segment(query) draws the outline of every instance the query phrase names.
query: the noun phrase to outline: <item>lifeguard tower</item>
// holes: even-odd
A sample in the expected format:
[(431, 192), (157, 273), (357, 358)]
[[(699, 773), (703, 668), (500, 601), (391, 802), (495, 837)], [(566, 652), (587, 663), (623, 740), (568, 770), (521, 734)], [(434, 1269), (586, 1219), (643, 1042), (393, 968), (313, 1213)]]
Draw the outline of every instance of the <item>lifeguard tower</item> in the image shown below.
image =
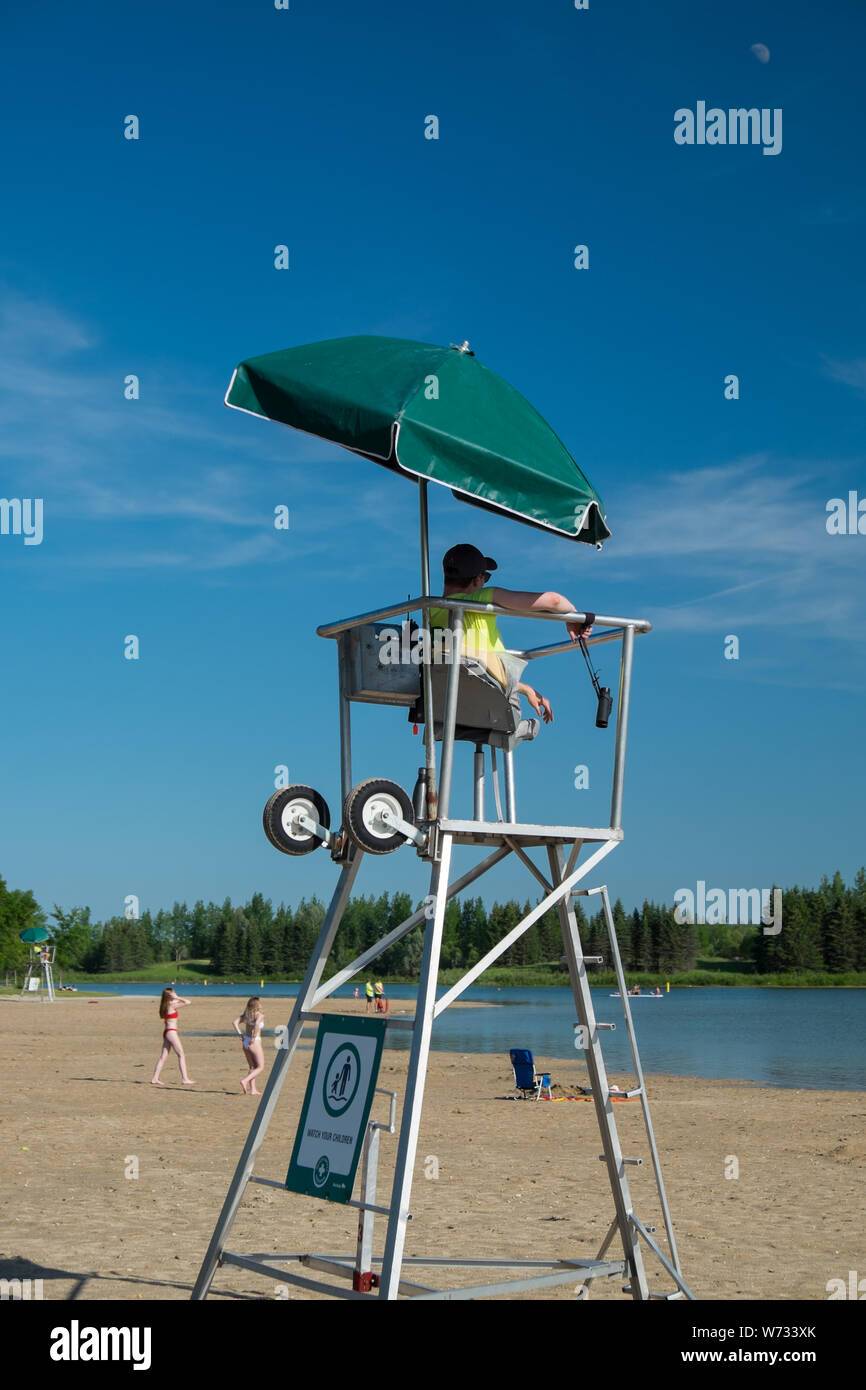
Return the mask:
[(19, 934), (19, 939), (30, 946), (28, 964), (21, 992), (20, 997), (37, 997), (43, 1002), (55, 1002), (56, 997), (54, 988), (53, 971), (56, 948), (47, 929), (36, 927), (27, 929)]
[[(501, 688), (464, 659), (464, 613), (473, 611), (516, 616), (497, 606), (431, 595), (427, 480), (446, 482), (458, 497), (575, 539), (599, 542), (608, 536), (600, 501), (558, 439), (520, 396), (470, 358), (467, 345), (450, 349), (364, 338), (289, 350), (242, 364), (233, 377), (226, 403), (319, 433), (411, 477), (419, 486), (422, 593), (416, 597), (318, 627), (318, 636), (335, 641), (338, 667), (340, 816), (334, 825), (325, 794), (306, 784), (283, 788), (268, 800), (262, 821), (270, 843), (293, 858), (327, 848), (339, 875), (313, 954), (194, 1288), (193, 1299), (205, 1299), (219, 1266), (241, 1267), (302, 1290), (351, 1299), (465, 1300), (614, 1277), (635, 1300), (693, 1297), (682, 1276), (607, 889), (583, 883), (621, 841), (625, 764), (635, 640), (651, 630), (646, 620), (605, 615), (535, 613), (531, 621), (595, 623), (587, 646), (617, 642), (620, 654), (609, 825), (552, 825), (518, 805), (515, 750), (538, 734), (537, 721), (521, 719)], [(539, 1250), (531, 1257), (485, 1259), (406, 1256), (404, 1250), (429, 1051), (436, 1019), (551, 907), (557, 910), (575, 1005), (577, 1041), (586, 1061), (615, 1214), (594, 1259)], [(578, 894), (599, 894), (636, 1078), (627, 1096), (640, 1101), (667, 1243), (634, 1211), (626, 1170), (643, 1159), (622, 1154), (600, 1038), (616, 1024), (596, 1019), (574, 907)], [(339, 1256), (309, 1251), (247, 1255), (228, 1248), (229, 1233), (249, 1182), (341, 1201), (360, 1210), (357, 1249)], [(436, 990), (446, 903), (512, 855), (541, 889), (541, 902), (437, 1000)], [(355, 880), (367, 855), (415, 853), (430, 871), (426, 904), (326, 981), (323, 976)], [(324, 1001), (422, 922), (424, 942), (414, 1019), (336, 1019), (320, 1010)], [(389, 776), (353, 783), (352, 706), (386, 704), (425, 725), (425, 763), (412, 794)], [(287, 1179), (254, 1174), (255, 1163), (305, 1024), (319, 1023), (317, 1048)], [(410, 1034), (407, 1087), (400, 1117), (394, 1180), (387, 1206), (376, 1199), (379, 1131), (398, 1132), (393, 1096), (388, 1126), (368, 1121), (385, 1028)], [(376, 437), (373, 406), (364, 415), (360, 398), (380, 375), (384, 395), (404, 393), (389, 435)], [(472, 807), (451, 808), (455, 752), (462, 742), (474, 745)], [(432, 377), (448, 386), (452, 426), (427, 404), (422, 385)], [(511, 653), (527, 663), (576, 651), (570, 638)], [(432, 607), (450, 611), (449, 637), (437, 653), (430, 638), (428, 615)], [(475, 847), (484, 857), (456, 879), (451, 873), (454, 846)], [(425, 1268), (438, 1279), (446, 1268), (459, 1269), (463, 1283), (445, 1288), (416, 1281)], [(651, 1289), (643, 1252), (656, 1257), (672, 1286)], [(377, 1215), (387, 1220), (382, 1253), (374, 1254), (373, 1225)], [(507, 436), (533, 461), (522, 476), (512, 447), (503, 455)], [(339, 1171), (332, 1140), (355, 1148)], [(407, 660), (382, 659), (395, 634)], [(606, 724), (610, 692), (600, 692), (598, 724)], [(472, 424), (472, 441), (454, 429), (453, 416)], [(363, 1155), (361, 1197), (352, 1198), (356, 1168)], [(453, 472), (460, 443), (465, 455), (459, 486)], [(469, 1271), (492, 1270), (485, 1282), (466, 1281)], [(366, 448), (346, 439), (350, 419)], [(315, 1123), (316, 1114), (333, 1117), (326, 1132)], [(392, 400), (379, 412), (383, 428)]]

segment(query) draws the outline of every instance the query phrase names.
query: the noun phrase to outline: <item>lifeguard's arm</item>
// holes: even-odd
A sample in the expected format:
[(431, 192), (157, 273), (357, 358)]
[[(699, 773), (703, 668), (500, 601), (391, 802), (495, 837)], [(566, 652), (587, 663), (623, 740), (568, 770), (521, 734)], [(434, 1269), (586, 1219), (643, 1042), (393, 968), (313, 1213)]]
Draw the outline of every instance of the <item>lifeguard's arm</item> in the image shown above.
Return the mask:
[[(515, 591), (493, 587), (490, 600), (496, 605), (516, 612), (529, 614), (539, 611), (566, 613), (580, 610), (566, 597), (554, 591), (535, 592), (529, 591)], [(580, 635), (587, 635), (592, 628), (583, 629), (578, 623), (565, 624), (573, 641)]]
[(192, 1001), (186, 998), (176, 997), (175, 1002), (178, 1006), (185, 1006), (191, 1004)]

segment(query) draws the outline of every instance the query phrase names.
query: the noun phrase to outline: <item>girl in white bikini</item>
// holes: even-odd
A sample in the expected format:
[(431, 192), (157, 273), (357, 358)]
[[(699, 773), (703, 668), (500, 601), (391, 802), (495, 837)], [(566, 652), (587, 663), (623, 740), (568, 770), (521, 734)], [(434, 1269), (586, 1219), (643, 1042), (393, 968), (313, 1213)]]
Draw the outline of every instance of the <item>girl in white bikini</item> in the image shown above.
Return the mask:
[(244, 1011), (233, 1023), (234, 1030), (242, 1038), (244, 1053), (249, 1069), (247, 1075), (241, 1079), (241, 1087), (245, 1094), (257, 1095), (262, 1094), (255, 1088), (255, 1078), (264, 1071), (264, 1054), (261, 1033), (264, 1020), (259, 997), (250, 997)]
[(163, 1042), (162, 1050), (151, 1081), (153, 1085), (165, 1085), (159, 1079), (162, 1069), (172, 1050), (177, 1054), (183, 1084), (188, 1085), (196, 1084), (188, 1076), (184, 1051), (178, 1035), (177, 1022), (179, 1007), (188, 1005), (191, 1001), (177, 996), (173, 988), (163, 989), (159, 1010), (159, 1014), (164, 1023)]

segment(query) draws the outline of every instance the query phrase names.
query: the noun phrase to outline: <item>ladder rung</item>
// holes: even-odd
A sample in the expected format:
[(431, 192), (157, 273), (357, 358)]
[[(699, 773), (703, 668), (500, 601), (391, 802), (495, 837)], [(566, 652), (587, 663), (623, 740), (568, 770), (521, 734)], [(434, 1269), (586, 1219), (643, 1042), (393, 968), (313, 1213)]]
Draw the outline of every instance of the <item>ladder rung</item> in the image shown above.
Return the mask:
[[(631, 1090), (630, 1090), (625, 1093), (626, 1098), (631, 1098), (643, 1094), (643, 1086), (639, 1086)], [(622, 1095), (622, 1092), (612, 1092), (609, 1094), (617, 1094)]]
[(583, 958), (586, 963), (592, 963), (603, 964), (603, 956), (584, 956)]
[[(345, 1204), (363, 1211), (370, 1211), (385, 1216), (390, 1216), (390, 1209), (356, 1200), (350, 1200)], [(276, 1188), (287, 1192), (285, 1183), (254, 1175), (251, 1175), (248, 1181), (257, 1184)], [(407, 1220), (413, 1220), (412, 1215), (408, 1213)]]
[[(388, 1030), (394, 1029), (411, 1031), (415, 1025), (415, 1017), (408, 1019), (397, 1019), (387, 1015), (385, 1019)], [(300, 1015), (300, 1019), (304, 1022), (318, 1022), (332, 1016), (321, 1011), (311, 1010), (313, 1011), (303, 1011)]]
[[(623, 1157), (622, 1161), (624, 1165), (642, 1166), (643, 1158), (635, 1157)], [(607, 1156), (603, 1153), (598, 1156), (600, 1161), (607, 1161)]]
[(615, 1031), (616, 1027), (616, 1023), (601, 1022), (597, 1022), (596, 1025), (597, 1030), (602, 1031)]
[[(657, 1300), (672, 1301), (682, 1299), (686, 1296), (679, 1290), (669, 1293), (655, 1292), (650, 1290), (648, 1296), (650, 1300)], [(631, 1284), (623, 1286), (621, 1291), (624, 1293), (631, 1293)]]
[[(345, 1205), (349, 1206), (362, 1211), (368, 1211), (385, 1216), (390, 1216), (390, 1209), (376, 1205), (357, 1200), (349, 1200)], [(414, 1219), (412, 1214), (408, 1213), (406, 1218), (409, 1222)]]

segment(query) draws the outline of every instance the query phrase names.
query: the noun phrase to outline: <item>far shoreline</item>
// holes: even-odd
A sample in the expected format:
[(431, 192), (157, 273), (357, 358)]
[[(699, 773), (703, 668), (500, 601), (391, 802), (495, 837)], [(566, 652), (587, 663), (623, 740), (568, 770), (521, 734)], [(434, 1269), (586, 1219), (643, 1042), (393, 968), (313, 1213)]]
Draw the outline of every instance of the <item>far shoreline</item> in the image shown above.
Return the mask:
[[(701, 974), (701, 979), (671, 977), (631, 979), (626, 972), (626, 986), (630, 989), (639, 984), (643, 995), (649, 995), (659, 986), (665, 995), (676, 990), (712, 988), (743, 989), (866, 989), (866, 972), (847, 972), (836, 981), (817, 971), (814, 976), (767, 975), (751, 977), (739, 973), (698, 971), (686, 975)], [(114, 987), (121, 992), (125, 985), (206, 989), (209, 997), (217, 997), (224, 986), (249, 990), (252, 995), (257, 989), (300, 988), (303, 979), (263, 979), (213, 980), (184, 972), (179, 973), (149, 974), (144, 978), (137, 972), (99, 976), (81, 976), (74, 972), (55, 982), (55, 990), (59, 994)], [(472, 987), (513, 991), (532, 989), (571, 989), (567, 974), (555, 979), (545, 978), (538, 973), (524, 981), (514, 979), (511, 970), (506, 981), (491, 971), (488, 978), (480, 977)], [(597, 977), (589, 974), (590, 989), (618, 990), (618, 980), (606, 978), (608, 971)], [(417, 989), (417, 979), (388, 979), (380, 976), (386, 989)], [(449, 988), (461, 978), (462, 971), (450, 970), (441, 974), (436, 988)], [(20, 993), (21, 986), (10, 982), (0, 986), (0, 996)]]

